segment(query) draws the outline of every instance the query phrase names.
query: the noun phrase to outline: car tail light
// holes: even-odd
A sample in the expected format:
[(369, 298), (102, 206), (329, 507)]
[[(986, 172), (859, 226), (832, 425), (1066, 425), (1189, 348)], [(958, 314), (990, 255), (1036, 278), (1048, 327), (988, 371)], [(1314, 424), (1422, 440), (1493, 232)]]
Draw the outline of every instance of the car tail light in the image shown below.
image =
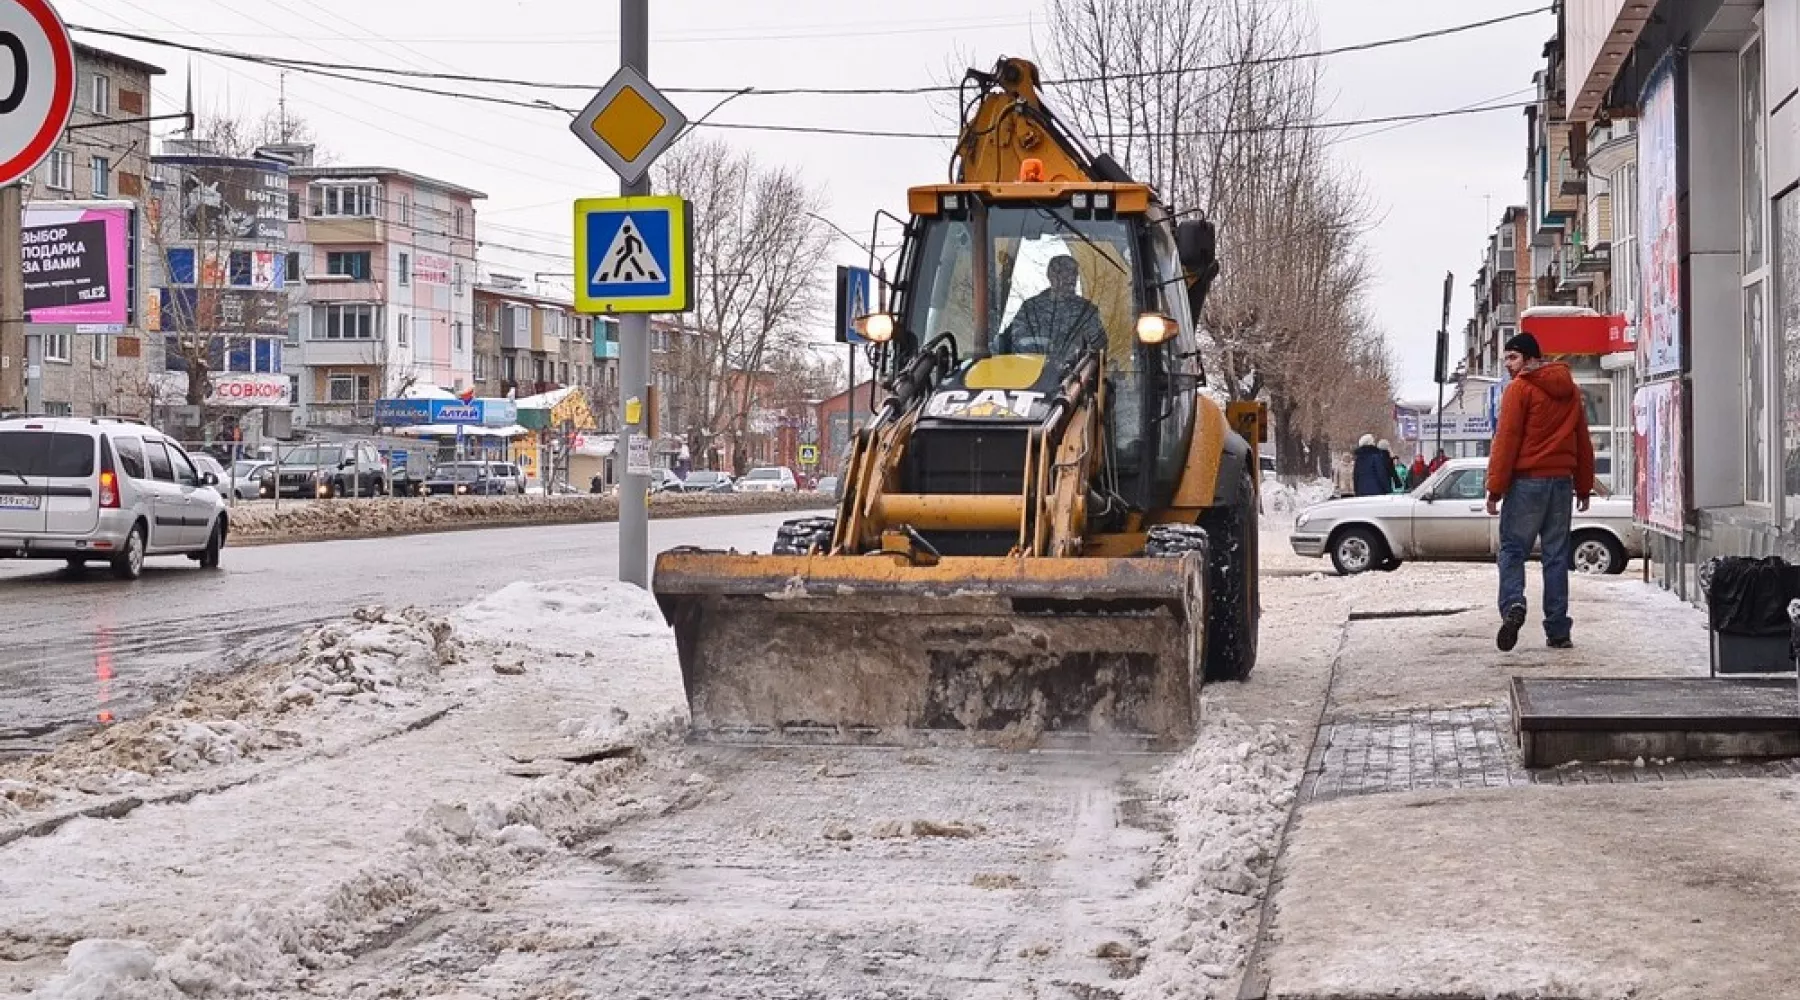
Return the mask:
[(119, 486), (114, 464), (113, 453), (110, 442), (102, 437), (100, 450), (101, 468), (99, 479), (99, 507), (103, 509), (118, 509), (120, 505)]

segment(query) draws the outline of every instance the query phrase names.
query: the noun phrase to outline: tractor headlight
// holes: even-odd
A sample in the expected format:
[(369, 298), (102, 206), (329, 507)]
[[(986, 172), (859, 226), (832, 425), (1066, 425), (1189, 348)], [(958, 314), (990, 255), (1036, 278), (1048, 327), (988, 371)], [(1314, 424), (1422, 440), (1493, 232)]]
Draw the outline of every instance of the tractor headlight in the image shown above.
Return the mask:
[(1139, 316), (1136, 325), (1136, 336), (1141, 343), (1152, 346), (1164, 343), (1174, 338), (1178, 332), (1178, 325), (1173, 318), (1157, 313), (1145, 313)]
[(857, 324), (863, 336), (874, 343), (887, 343), (891, 338), (895, 329), (894, 317), (887, 313), (872, 313), (859, 318)]

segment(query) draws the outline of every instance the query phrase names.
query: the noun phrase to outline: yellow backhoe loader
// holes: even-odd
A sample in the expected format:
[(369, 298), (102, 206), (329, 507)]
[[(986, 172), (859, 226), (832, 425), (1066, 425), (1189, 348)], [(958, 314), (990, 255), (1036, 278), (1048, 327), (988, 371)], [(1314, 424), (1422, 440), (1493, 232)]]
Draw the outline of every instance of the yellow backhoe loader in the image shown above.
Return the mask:
[(877, 349), (886, 397), (856, 433), (835, 515), (785, 523), (769, 555), (678, 549), (659, 555), (652, 588), (675, 634), (696, 739), (728, 742), (1178, 748), (1194, 737), (1202, 680), (1245, 680), (1255, 661), (1259, 612), (1256, 452), (1204, 392), (1195, 321), (1217, 269), (1212, 225), (1199, 217), (1177, 222), (1152, 188), (1132, 181), (1108, 155), (1094, 155), (1040, 102), (1036, 66), (1006, 58), (991, 72), (970, 71), (974, 90), (956, 151), (954, 182), (909, 190), (909, 222), (889, 303), (860, 324)]

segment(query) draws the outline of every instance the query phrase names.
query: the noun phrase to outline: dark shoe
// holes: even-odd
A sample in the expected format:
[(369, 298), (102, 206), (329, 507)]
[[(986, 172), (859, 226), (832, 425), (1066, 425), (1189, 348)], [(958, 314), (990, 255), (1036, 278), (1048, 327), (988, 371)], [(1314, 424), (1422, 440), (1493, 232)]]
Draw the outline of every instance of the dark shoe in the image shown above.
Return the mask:
[(1510, 606), (1503, 615), (1503, 621), (1496, 638), (1496, 643), (1499, 651), (1508, 652), (1514, 649), (1527, 616), (1527, 609), (1523, 604)]
[(1574, 649), (1572, 639), (1568, 636), (1561, 637), (1551, 638), (1547, 640), (1547, 647), (1553, 649)]

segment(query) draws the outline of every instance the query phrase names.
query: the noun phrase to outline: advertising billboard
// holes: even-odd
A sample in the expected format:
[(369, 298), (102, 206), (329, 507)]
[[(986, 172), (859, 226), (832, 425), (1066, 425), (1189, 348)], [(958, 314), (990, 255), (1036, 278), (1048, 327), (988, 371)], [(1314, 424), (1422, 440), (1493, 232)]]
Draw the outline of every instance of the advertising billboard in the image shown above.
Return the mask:
[(287, 376), (278, 374), (216, 373), (211, 376), (211, 390), (207, 399), (210, 404), (230, 407), (289, 406), (291, 382)]
[(1647, 378), (1680, 372), (1683, 367), (1681, 340), (1681, 233), (1678, 196), (1677, 95), (1675, 61), (1672, 55), (1664, 58), (1652, 72), (1644, 87), (1637, 137), (1639, 184), (1638, 188), (1640, 289), (1637, 337), (1637, 360), (1640, 377)]
[(287, 234), (288, 181), (285, 164), (219, 157), (175, 157), (157, 157), (158, 171), (171, 180), (177, 193), (180, 237), (187, 240), (208, 239), (255, 241), (285, 241)]
[(1635, 475), (1633, 495), (1635, 521), (1648, 529), (1679, 537), (1685, 529), (1686, 489), (1684, 472), (1682, 382), (1677, 379), (1641, 385), (1633, 398)]
[(26, 319), (32, 324), (83, 324), (124, 326), (134, 321), (131, 299), (132, 279), (133, 209), (124, 205), (35, 202), (25, 208), (22, 235), (22, 263)]
[(160, 328), (169, 332), (200, 334), (222, 333), (285, 334), (288, 328), (288, 299), (281, 293), (229, 288), (177, 288), (157, 289), (159, 300), (157, 312)]

